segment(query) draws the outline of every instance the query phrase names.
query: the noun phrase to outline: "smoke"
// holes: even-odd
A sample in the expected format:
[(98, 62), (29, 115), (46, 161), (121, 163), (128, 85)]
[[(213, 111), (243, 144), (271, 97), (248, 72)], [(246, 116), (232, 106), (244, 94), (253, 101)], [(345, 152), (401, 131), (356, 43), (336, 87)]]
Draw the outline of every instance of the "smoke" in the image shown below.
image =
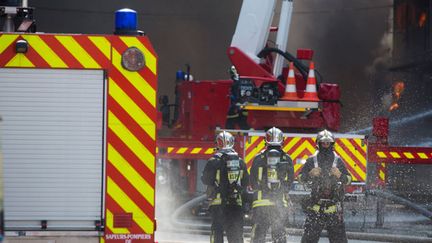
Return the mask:
[(383, 106), (381, 101), (376, 99), (377, 91), (374, 83), (381, 79), (379, 71), (387, 68), (391, 56), (392, 36), (388, 33), (389, 25), (389, 15), (392, 9), (392, 0), (368, 0), (356, 1), (334, 0), (323, 1), (317, 0), (294, 1), (294, 12), (289, 39), (289, 51), (293, 53), (299, 48), (310, 48), (314, 50), (314, 60), (317, 68), (327, 82), (340, 84), (342, 95), (341, 100), (342, 104), (341, 133), (370, 125), (377, 106)]

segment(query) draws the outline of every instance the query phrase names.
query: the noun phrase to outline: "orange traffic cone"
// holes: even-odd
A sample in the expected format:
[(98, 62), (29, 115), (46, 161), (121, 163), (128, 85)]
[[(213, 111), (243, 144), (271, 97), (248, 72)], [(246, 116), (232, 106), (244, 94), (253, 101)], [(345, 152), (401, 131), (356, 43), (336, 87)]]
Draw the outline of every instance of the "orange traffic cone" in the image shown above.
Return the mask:
[(319, 101), (318, 95), (317, 94), (316, 81), (314, 69), (314, 62), (311, 62), (307, 81), (305, 93), (303, 99), (302, 97), (302, 101), (312, 101), (316, 102)]
[(283, 96), (283, 97), (279, 98), (282, 100), (298, 100), (297, 92), (296, 87), (296, 83), (294, 71), (294, 66), (292, 62), (290, 62), (289, 67), (289, 71), (287, 79), (285, 92)]

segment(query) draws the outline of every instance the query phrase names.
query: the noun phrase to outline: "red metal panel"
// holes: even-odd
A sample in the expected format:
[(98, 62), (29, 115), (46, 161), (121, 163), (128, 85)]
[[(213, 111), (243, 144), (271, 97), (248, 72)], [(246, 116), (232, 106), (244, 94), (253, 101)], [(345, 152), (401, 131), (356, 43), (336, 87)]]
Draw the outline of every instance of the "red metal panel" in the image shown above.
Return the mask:
[(368, 162), (378, 162), (400, 164), (432, 164), (432, 148), (428, 147), (394, 147), (378, 146), (370, 145), (368, 148)]

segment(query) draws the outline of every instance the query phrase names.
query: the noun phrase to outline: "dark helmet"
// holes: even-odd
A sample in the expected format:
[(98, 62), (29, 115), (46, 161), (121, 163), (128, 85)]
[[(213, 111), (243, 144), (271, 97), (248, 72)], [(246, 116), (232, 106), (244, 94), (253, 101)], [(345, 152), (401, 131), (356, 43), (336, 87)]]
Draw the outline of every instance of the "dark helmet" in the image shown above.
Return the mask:
[(217, 135), (216, 140), (217, 147), (220, 151), (221, 150), (233, 149), (234, 145), (234, 139), (233, 135), (228, 132), (224, 131), (222, 131)]
[(271, 127), (266, 133), (265, 140), (267, 145), (272, 146), (282, 146), (283, 142), (283, 132), (279, 129), (275, 127)]

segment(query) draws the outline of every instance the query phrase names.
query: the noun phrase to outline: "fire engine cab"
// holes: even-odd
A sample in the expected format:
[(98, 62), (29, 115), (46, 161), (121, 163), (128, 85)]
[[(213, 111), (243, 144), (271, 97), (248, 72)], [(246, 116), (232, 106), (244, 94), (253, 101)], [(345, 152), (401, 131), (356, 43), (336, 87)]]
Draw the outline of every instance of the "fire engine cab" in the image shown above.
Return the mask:
[(114, 35), (61, 34), (33, 33), (35, 25), (32, 15), (33, 9), (15, 1), (0, 1), (7, 5), (0, 7), (2, 30), (0, 34), (0, 113), (3, 120), (1, 141), (4, 166), (4, 228), (8, 236), (49, 236), (59, 232), (84, 232), (88, 236), (100, 237), (102, 242), (154, 242), (155, 221), (154, 216), (155, 195), (156, 107), (157, 73), (157, 55), (148, 37), (137, 29), (137, 13), (129, 8), (116, 11), (116, 29)]

